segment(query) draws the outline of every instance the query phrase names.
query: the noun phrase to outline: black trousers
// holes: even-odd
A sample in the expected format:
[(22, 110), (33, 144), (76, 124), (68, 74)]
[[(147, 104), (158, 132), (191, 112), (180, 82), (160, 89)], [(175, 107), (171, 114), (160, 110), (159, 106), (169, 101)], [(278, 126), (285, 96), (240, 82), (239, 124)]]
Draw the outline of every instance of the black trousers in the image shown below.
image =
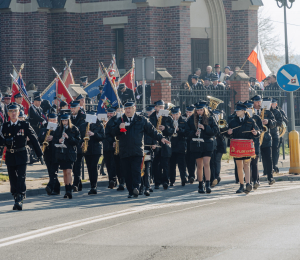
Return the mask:
[(279, 147), (280, 145), (279, 138), (272, 138), (272, 161), (273, 165), (272, 165), (274, 170), (276, 170), (278, 168), (279, 152)]
[(44, 158), (48, 173), (49, 177), (49, 181), (47, 185), (51, 190), (52, 191), (60, 192), (60, 184), (59, 182), (57, 173), (58, 173), (59, 164), (53, 162), (52, 158), (48, 158), (48, 156), (44, 156)]
[(196, 164), (195, 159), (193, 155), (193, 153), (192, 153), (188, 150), (185, 156), (187, 169), (188, 171), (189, 178), (194, 178), (195, 180), (195, 174)]
[(97, 187), (98, 173), (98, 168), (97, 168), (100, 156), (102, 155), (100, 154), (93, 154), (91, 155), (86, 155), (85, 158), (86, 163), (88, 171), (91, 187), (91, 188), (95, 188)]
[(124, 176), (122, 167), (121, 160), (119, 155), (114, 155), (114, 160), (115, 164), (116, 172), (117, 177), (120, 184), (124, 184)]
[(109, 181), (114, 180), (112, 181), (116, 182), (116, 171), (114, 155), (114, 151), (104, 151), (103, 154), (107, 170), (109, 179)]
[(264, 170), (264, 172), (267, 176), (269, 181), (272, 177), (273, 179), (272, 168), (273, 170), (272, 159), (272, 147), (264, 147), (266, 148), (261, 148), (262, 161)]
[(176, 181), (176, 165), (178, 164), (179, 171), (180, 173), (181, 181), (184, 181), (186, 178), (186, 171), (185, 158), (185, 154), (183, 153), (178, 153), (172, 152), (172, 155), (169, 162), (170, 178), (170, 182), (173, 183)]
[(21, 164), (23, 165), (18, 165), (8, 166), (7, 164), (7, 168), (10, 182), (11, 190), (12, 195), (17, 194), (25, 195), (26, 191), (26, 182), (25, 184), (26, 176), (26, 171), (27, 165), (25, 164)]
[(220, 153), (216, 150), (215, 149), (212, 155), (210, 163), (211, 173), (211, 181), (220, 177), (221, 165), (221, 161), (223, 153)]
[(150, 183), (151, 175), (151, 169), (152, 161), (146, 161), (144, 162), (145, 166), (144, 175), (141, 179), (141, 189), (145, 188), (145, 190), (148, 190), (149, 189), (151, 185), (150, 186), (151, 181)]
[(73, 166), (73, 171), (74, 179), (73, 184), (74, 186), (78, 186), (81, 181), (81, 176), (82, 162), (83, 154), (78, 154), (77, 152), (77, 158)]
[(254, 183), (258, 181), (259, 181), (259, 177), (258, 164), (259, 155), (255, 155), (257, 156), (255, 158), (251, 158), (250, 166), (252, 178), (252, 180)]
[(154, 159), (153, 164), (153, 172), (155, 185), (159, 185), (165, 183), (169, 184), (169, 159), (171, 158), (161, 156), (161, 153), (157, 153)]
[(139, 191), (139, 189), (141, 182), (141, 165), (143, 157), (141, 156), (131, 156), (133, 157), (128, 157), (121, 159), (122, 169), (124, 171), (125, 175), (126, 186), (129, 193), (129, 195), (133, 195), (133, 189), (137, 188)]
[(235, 178), (236, 182), (239, 182), (239, 179), (237, 169), (236, 161), (234, 159), (235, 169), (235, 173), (234, 171), (235, 175)]

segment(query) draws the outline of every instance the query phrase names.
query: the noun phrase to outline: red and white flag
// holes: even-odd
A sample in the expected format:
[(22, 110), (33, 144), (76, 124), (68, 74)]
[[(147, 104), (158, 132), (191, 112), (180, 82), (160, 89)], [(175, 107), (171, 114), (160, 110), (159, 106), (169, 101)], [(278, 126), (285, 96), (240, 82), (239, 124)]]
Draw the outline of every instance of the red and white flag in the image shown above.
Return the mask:
[(271, 74), (271, 72), (266, 63), (264, 58), (259, 42), (256, 47), (254, 49), (250, 54), (248, 58), (248, 59), (256, 68), (256, 77), (259, 82), (263, 81), (265, 78)]
[(66, 87), (68, 88), (69, 86), (69, 84), (75, 84), (74, 78), (73, 77), (72, 72), (70, 67), (72, 63), (72, 61), (71, 59), (69, 66), (68, 63), (66, 67), (65, 67), (63, 76), (62, 80)]

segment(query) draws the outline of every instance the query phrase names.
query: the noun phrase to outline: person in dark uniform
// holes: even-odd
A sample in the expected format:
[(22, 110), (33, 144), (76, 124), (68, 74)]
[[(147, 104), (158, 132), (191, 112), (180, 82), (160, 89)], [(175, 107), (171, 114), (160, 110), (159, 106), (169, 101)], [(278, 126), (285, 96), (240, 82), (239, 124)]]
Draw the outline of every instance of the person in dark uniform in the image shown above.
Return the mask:
[[(61, 116), (61, 120), (59, 126), (55, 131), (53, 137), (53, 142), (56, 147), (55, 150), (55, 158), (61, 170), (63, 170), (64, 178), (65, 188), (66, 194), (65, 192), (64, 198), (72, 199), (72, 169), (74, 168), (75, 162), (77, 158), (77, 148), (80, 141), (80, 133), (77, 127), (73, 125), (70, 119), (70, 114), (65, 113)], [(63, 144), (66, 147), (57, 147), (56, 145), (61, 145)]]
[(170, 164), (169, 168), (170, 174), (170, 186), (173, 186), (176, 180), (176, 166), (178, 163), (179, 173), (180, 171), (181, 184), (183, 187), (187, 183), (186, 174), (185, 156), (186, 150), (186, 144), (185, 131), (186, 121), (181, 115), (180, 107), (173, 107), (171, 110), (171, 114), (173, 119), (175, 131), (174, 132), (171, 139), (172, 154), (170, 160)]
[(34, 100), (32, 105), (30, 106), (29, 111), (29, 122), (37, 134), (38, 135), (41, 128), (47, 123), (46, 118), (43, 114), (42, 108), (40, 107), (41, 103), (41, 97), (39, 92), (35, 92), (34, 95)]
[[(159, 144), (160, 148), (156, 148), (156, 154), (153, 163), (154, 180), (155, 184), (155, 189), (159, 189), (159, 185), (162, 184), (164, 189), (167, 189), (169, 185), (169, 159), (172, 153), (171, 145), (165, 144)], [(153, 112), (149, 118), (150, 121), (157, 130), (161, 131), (163, 136), (169, 141), (174, 132), (173, 119), (169, 116), (161, 116), (161, 119), (158, 115), (160, 110), (163, 109), (165, 104), (163, 100), (158, 100), (160, 101), (155, 102), (155, 113)], [(158, 124), (159, 120), (161, 120), (161, 124)]]
[(81, 87), (84, 88), (88, 85), (88, 76), (82, 76), (81, 78), (80, 76), (81, 83)]
[[(251, 178), (253, 182), (253, 189), (255, 190), (260, 186), (259, 179), (258, 161), (259, 157), (259, 149), (260, 147), (259, 138), (254, 138), (255, 152), (256, 155), (255, 158), (251, 158), (250, 167), (251, 174)], [(262, 126), (262, 122), (260, 117), (254, 113), (253, 105), (253, 101), (249, 100), (248, 100), (243, 103), (247, 106), (247, 110), (250, 109), (252, 109), (252, 118), (255, 122), (257, 126), (260, 131), (261, 132), (263, 128)]]
[(3, 100), (4, 106), (4, 114), (5, 122), (9, 121), (8, 120), (8, 105), (11, 103), (11, 99), (12, 95), (10, 94), (4, 94)]
[(194, 74), (190, 74), (188, 77), (188, 83), (191, 87), (192, 83), (192, 78), (194, 75), (198, 76), (199, 79), (201, 75), (201, 69), (200, 68), (196, 68), (195, 71), (195, 73)]
[(120, 155), (123, 167), (125, 172), (126, 184), (129, 194), (128, 198), (138, 197), (139, 193), (139, 188), (141, 181), (141, 165), (144, 153), (143, 145), (144, 135), (146, 133), (158, 141), (164, 144), (171, 143), (160, 135), (152, 124), (143, 116), (138, 115), (135, 113), (136, 109), (134, 102), (126, 102), (125, 105), (125, 113), (122, 117), (118, 118), (114, 127), (113, 128), (113, 134), (119, 136), (120, 148)]
[[(49, 181), (45, 189), (48, 195), (59, 195), (60, 193), (60, 181), (59, 183), (57, 172), (58, 174), (58, 165), (55, 160), (55, 147), (53, 142), (53, 138), (54, 132), (46, 128), (48, 124), (45, 127), (40, 130), (39, 137), (38, 135), (40, 145), (42, 146), (44, 150), (44, 161), (45, 161), (49, 177)], [(57, 124), (57, 115), (55, 114), (50, 114), (48, 118), (48, 123), (51, 123)], [(43, 147), (44, 142), (48, 142), (48, 145)], [(47, 136), (48, 131), (49, 135)]]
[(20, 111), (18, 118), (18, 120), (23, 121), (25, 121), (26, 117), (26, 116), (23, 111)]
[[(75, 192), (82, 191), (81, 173), (82, 165), (82, 160), (83, 156), (82, 152), (81, 145), (80, 143), (77, 143), (77, 152), (76, 154), (77, 158), (73, 166), (74, 181), (73, 182), (73, 191)], [(84, 114), (80, 108), (79, 103), (80, 105), (79, 101), (73, 101), (70, 108), (71, 110), (71, 119), (72, 125), (76, 126), (79, 130), (82, 123), (83, 125), (85, 122), (86, 115)]]
[[(201, 100), (195, 104), (195, 109), (194, 116), (192, 116), (187, 120), (186, 127), (186, 134), (189, 138), (191, 140), (190, 145), (190, 150), (196, 160), (197, 164), (197, 175), (199, 183), (198, 193), (205, 193), (203, 183), (203, 167), (204, 167), (206, 183), (205, 185), (206, 189), (206, 193), (211, 193), (210, 182), (211, 173), (210, 168), (210, 161), (213, 151), (213, 138), (218, 132), (218, 127), (212, 115), (211, 117), (207, 108), (207, 101)], [(201, 138), (203, 142), (192, 140), (197, 138)]]
[[(87, 145), (86, 151), (84, 154), (85, 159), (88, 171), (91, 187), (90, 192), (89, 190), (88, 195), (97, 194), (98, 169), (97, 168), (100, 156), (101, 156), (102, 145), (102, 141), (105, 137), (104, 128), (102, 122), (97, 119), (96, 123), (91, 123), (89, 126), (89, 130), (90, 131), (86, 132), (88, 124), (87, 122), (83, 123), (80, 127), (80, 132), (85, 134), (81, 136), (81, 143), (84, 148), (84, 139), (88, 134), (89, 139)], [(89, 111), (88, 114), (96, 117), (96, 113), (93, 111)]]
[[(229, 128), (226, 134), (228, 138), (233, 139), (252, 139), (260, 137), (260, 132), (254, 120), (250, 117), (248, 112), (246, 112), (247, 106), (241, 103), (237, 104), (235, 109), (236, 115), (229, 123)], [(243, 157), (239, 158), (234, 158), (236, 163), (240, 184), (240, 188), (235, 193), (241, 193), (245, 192), (247, 194), (252, 190), (252, 186), (250, 183), (250, 165), (251, 157)], [(245, 172), (246, 188), (244, 188), (244, 181), (243, 172)]]
[(25, 196), (26, 190), (26, 185), (25, 181), (26, 177), (26, 168), (29, 161), (29, 149), (26, 144), (27, 144), (27, 137), (31, 142), (33, 147), (39, 159), (42, 163), (42, 152), (39, 144), (38, 139), (33, 129), (29, 123), (25, 121), (18, 120), (19, 112), (19, 107), (13, 103), (12, 105), (8, 106), (8, 116), (10, 117), (10, 121), (3, 124), (2, 132), (0, 139), (0, 145), (7, 147), (6, 154), (5, 162), (6, 164), (10, 182), (11, 192), (15, 200), (15, 203), (12, 210), (22, 210), (23, 204), (23, 200)]
[(100, 93), (98, 94), (97, 95), (97, 102), (99, 102), (101, 98), (103, 89), (104, 87), (104, 85), (100, 85), (99, 88)]
[(76, 101), (80, 101), (79, 102), (80, 109), (84, 115), (86, 113), (85, 108), (85, 98), (84, 96), (80, 94), (81, 95), (77, 96)]
[(283, 121), (282, 115), (278, 107), (277, 106), (277, 99), (273, 98), (272, 99), (271, 108), (270, 110), (273, 114), (275, 118), (276, 122), (276, 127), (270, 129), (270, 131), (272, 138), (272, 158), (273, 168), (274, 172), (279, 173), (278, 163), (279, 157), (279, 149), (280, 141), (278, 127), (280, 127), (282, 125)]
[(119, 86), (118, 91), (118, 95), (122, 103), (123, 104), (124, 104), (128, 101), (130, 100), (134, 100), (134, 94), (132, 90), (126, 87), (127, 86), (123, 83), (120, 83)]
[[(140, 83), (135, 92), (135, 96), (137, 101), (137, 104), (142, 104), (143, 102), (143, 81), (138, 82)], [(151, 85), (146, 83), (146, 80), (145, 82), (145, 100), (146, 104), (150, 104), (151, 92)]]
[[(263, 136), (264, 135), (262, 143), (260, 144), (260, 148), (261, 152), (264, 171), (264, 175), (267, 175), (268, 180), (270, 185), (274, 184), (275, 182), (272, 171), (273, 167), (272, 160), (272, 138), (270, 133), (270, 129), (276, 127), (276, 122), (275, 118), (273, 114), (270, 110), (265, 110), (264, 113), (264, 120), (262, 121), (262, 125), (267, 127), (267, 131), (264, 133), (262, 132)], [(252, 98), (252, 101), (254, 101), (254, 110), (257, 115), (261, 117), (262, 117), (261, 112), (262, 114), (261, 104), (262, 106), (262, 100), (260, 95), (257, 95)]]
[(191, 89), (190, 89), (191, 91), (196, 90), (202, 90), (203, 88), (203, 84), (199, 81), (198, 81), (199, 79), (197, 75), (193, 75), (191, 81), (192, 79), (192, 85), (190, 85)]
[(24, 113), (24, 108), (22, 104), (23, 100), (23, 95), (22, 97), (21, 93), (17, 93), (15, 96), (14, 94), (15, 104), (16, 102), (19, 107), (21, 112), (22, 110)]
[(218, 91), (212, 92), (215, 94), (213, 95), (222, 96), (224, 93), (225, 87), (223, 83), (219, 83), (218, 81), (219, 79), (217, 75), (215, 74), (214, 74), (211, 79), (212, 79), (212, 83), (209, 88), (211, 89), (209, 90), (220, 90)]

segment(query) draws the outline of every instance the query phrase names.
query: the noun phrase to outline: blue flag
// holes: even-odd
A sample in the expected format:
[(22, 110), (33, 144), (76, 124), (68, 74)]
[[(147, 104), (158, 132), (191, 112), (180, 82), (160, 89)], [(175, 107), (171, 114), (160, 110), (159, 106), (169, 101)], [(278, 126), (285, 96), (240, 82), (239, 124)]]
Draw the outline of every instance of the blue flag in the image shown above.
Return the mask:
[(24, 94), (28, 97), (28, 96), (25, 86), (23, 79), (20, 77), (18, 77), (18, 84), (21, 88)]
[(56, 82), (54, 79), (47, 88), (43, 91), (42, 95), (42, 99), (49, 100), (50, 102), (51, 105), (53, 101), (55, 96), (56, 96)]
[(103, 85), (102, 84), (102, 80), (103, 79), (99, 78), (97, 79), (85, 87), (84, 89), (87, 93), (90, 98), (92, 98), (96, 96), (100, 93), (99, 86)]
[(101, 114), (106, 113), (106, 109), (112, 107), (116, 106), (118, 103), (117, 97), (112, 86), (111, 86), (110, 82), (106, 77), (105, 83), (101, 97), (98, 104), (97, 114)]

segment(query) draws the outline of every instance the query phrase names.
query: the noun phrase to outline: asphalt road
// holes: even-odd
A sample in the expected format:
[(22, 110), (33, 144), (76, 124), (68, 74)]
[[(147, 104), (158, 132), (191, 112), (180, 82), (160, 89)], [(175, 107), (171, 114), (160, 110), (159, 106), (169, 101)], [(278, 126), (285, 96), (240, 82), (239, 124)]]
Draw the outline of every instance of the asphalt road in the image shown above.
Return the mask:
[(89, 259), (128, 259), (132, 260), (161, 259), (240, 259), (300, 259), (300, 199), (300, 182), (278, 182), (272, 186), (263, 183), (259, 189), (247, 195), (235, 195), (238, 185), (230, 183), (215, 187), (210, 195), (197, 193), (197, 184), (189, 185), (185, 187), (175, 186), (166, 191), (161, 189), (152, 193), (150, 197), (141, 196), (137, 199), (127, 199), (127, 192), (119, 192), (102, 188), (101, 192), (95, 196), (88, 196), (86, 190), (73, 196), (72, 200), (55, 197), (42, 196), (26, 198), (23, 212), (12, 211), (12, 201), (0, 202), (0, 259), (25, 259), (62, 259), (66, 260)]

